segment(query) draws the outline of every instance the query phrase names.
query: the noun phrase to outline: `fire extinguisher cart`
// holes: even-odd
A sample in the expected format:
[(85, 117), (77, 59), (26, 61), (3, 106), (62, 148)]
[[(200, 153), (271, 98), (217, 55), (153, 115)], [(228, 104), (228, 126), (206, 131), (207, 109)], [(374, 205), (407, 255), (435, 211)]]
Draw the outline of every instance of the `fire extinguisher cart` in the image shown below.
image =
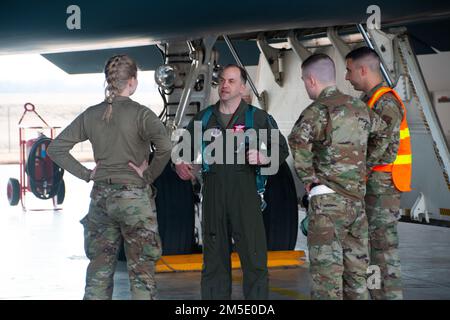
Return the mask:
[[(49, 144), (55, 135), (55, 130), (61, 127), (52, 127), (36, 112), (34, 104), (29, 103), (24, 104), (24, 112), (21, 117), (18, 124), (19, 128), (20, 154), (20, 180), (13, 178), (9, 179), (7, 187), (7, 194), (8, 200), (11, 206), (17, 205), (20, 199), (22, 207), (24, 211), (29, 210), (36, 211), (49, 209), (26, 209), (26, 193), (32, 192), (39, 200), (53, 199), (53, 210), (61, 210), (60, 205), (63, 203), (65, 194), (65, 186), (63, 178), (64, 170), (55, 164), (48, 156), (46, 151)], [(42, 122), (43, 126), (28, 126), (22, 125), (25, 116), (31, 113), (35, 114)], [(31, 139), (27, 137), (33, 131), (35, 136)], [(45, 132), (51, 136), (49, 137), (43, 134)]]

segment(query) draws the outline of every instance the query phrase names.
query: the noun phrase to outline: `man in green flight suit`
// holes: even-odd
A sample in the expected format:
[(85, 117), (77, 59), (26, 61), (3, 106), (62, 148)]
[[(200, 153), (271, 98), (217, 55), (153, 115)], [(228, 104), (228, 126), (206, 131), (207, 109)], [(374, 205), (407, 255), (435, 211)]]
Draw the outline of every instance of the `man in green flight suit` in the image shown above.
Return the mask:
[[(201, 299), (231, 299), (231, 238), (233, 240), (241, 262), (243, 273), (243, 290), (245, 299), (268, 299), (267, 246), (261, 206), (263, 202), (259, 194), (264, 187), (260, 183), (263, 171), (269, 167), (273, 170), (269, 174), (275, 174), (279, 166), (288, 156), (288, 149), (286, 141), (279, 131), (275, 120), (264, 111), (248, 104), (242, 99), (247, 78), (245, 70), (237, 65), (228, 65), (221, 71), (219, 85), (219, 101), (198, 113), (187, 127), (193, 143), (202, 144), (202, 152), (203, 202), (202, 206), (203, 256), (203, 266), (201, 284)], [(176, 170), (181, 179), (187, 180), (192, 179), (199, 166), (185, 161), (176, 163)], [(245, 136), (253, 129), (258, 132), (257, 136), (241, 142), (234, 146), (235, 136), (242, 132)], [(261, 147), (261, 129), (266, 130), (266, 153)], [(204, 138), (197, 139), (194, 133), (196, 125), (201, 127)], [(208, 136), (212, 142), (207, 145)], [(223, 153), (226, 157), (226, 162), (223, 161)], [(244, 161), (238, 160), (241, 155)], [(195, 158), (195, 153), (191, 159)]]

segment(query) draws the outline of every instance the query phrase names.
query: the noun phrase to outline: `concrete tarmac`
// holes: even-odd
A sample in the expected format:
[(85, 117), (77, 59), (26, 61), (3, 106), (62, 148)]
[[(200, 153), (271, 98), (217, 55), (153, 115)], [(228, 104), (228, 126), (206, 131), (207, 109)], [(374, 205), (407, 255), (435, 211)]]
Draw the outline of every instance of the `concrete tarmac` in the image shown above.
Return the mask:
[[(66, 172), (64, 178), (66, 185), (66, 197), (61, 210), (53, 211), (52, 200), (40, 200), (27, 192), (26, 203), (27, 209), (48, 209), (43, 211), (23, 211), (21, 205), (13, 207), (9, 206), (6, 194), (6, 186), (9, 178), (19, 178), (19, 165), (1, 165), (0, 173), (0, 300), (81, 300), (84, 292), (85, 274), (88, 261), (84, 253), (83, 242), (83, 228), (79, 222), (88, 211), (90, 190), (93, 184), (79, 180)], [(399, 229), (404, 295), (405, 299), (450, 299), (450, 228), (404, 223), (399, 223)], [(303, 266), (294, 268), (276, 268), (269, 271), (270, 299), (308, 300), (310, 287), (307, 262)], [(175, 273), (160, 273), (156, 275), (160, 299), (171, 300), (192, 300), (200, 299), (200, 272), (179, 272)], [(116, 271), (113, 299), (130, 300), (128, 276), (125, 262), (119, 262)], [(242, 271), (233, 270), (233, 299), (242, 299)], [(306, 250), (306, 240), (300, 231), (296, 250)], [(92, 167), (92, 163), (84, 165)]]

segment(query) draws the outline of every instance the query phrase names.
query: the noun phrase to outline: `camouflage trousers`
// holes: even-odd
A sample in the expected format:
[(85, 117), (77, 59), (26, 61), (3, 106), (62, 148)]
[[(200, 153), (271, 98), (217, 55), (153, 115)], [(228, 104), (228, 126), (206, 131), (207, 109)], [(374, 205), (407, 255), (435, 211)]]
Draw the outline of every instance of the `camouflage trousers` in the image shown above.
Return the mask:
[(312, 286), (311, 299), (368, 299), (368, 292), (366, 280), (366, 274), (368, 266), (368, 225), (362, 201), (356, 201), (338, 194), (325, 194), (311, 197), (309, 209), (309, 222), (307, 239), (309, 252), (310, 266), (310, 271), (312, 279)]
[(397, 230), (400, 202), (400, 191), (393, 194), (367, 194), (365, 198), (366, 210), (369, 226), (370, 264), (378, 266), (381, 272), (381, 289), (370, 290), (371, 298), (378, 300), (385, 299), (389, 300), (402, 299), (401, 270), (398, 248), (399, 242)]
[(157, 222), (156, 209), (152, 188), (129, 185), (95, 183), (91, 193), (91, 201), (88, 214), (80, 222), (84, 225), (85, 252), (90, 262), (87, 268), (85, 294), (83, 299), (112, 299), (114, 280), (113, 280), (117, 259), (119, 247), (123, 238), (125, 252), (127, 259), (127, 267), (129, 275), (132, 299), (156, 299), (155, 264), (160, 257), (162, 251)]

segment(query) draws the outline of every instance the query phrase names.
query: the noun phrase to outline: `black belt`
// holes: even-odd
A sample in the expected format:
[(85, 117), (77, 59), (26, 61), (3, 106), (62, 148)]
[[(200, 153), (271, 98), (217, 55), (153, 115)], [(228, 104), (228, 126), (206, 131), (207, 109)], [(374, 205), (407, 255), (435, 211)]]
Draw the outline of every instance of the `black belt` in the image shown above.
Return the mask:
[(113, 178), (110, 178), (102, 180), (96, 181), (94, 182), (96, 183), (111, 185), (127, 185), (145, 188), (146, 186), (146, 184), (135, 181), (123, 179)]

